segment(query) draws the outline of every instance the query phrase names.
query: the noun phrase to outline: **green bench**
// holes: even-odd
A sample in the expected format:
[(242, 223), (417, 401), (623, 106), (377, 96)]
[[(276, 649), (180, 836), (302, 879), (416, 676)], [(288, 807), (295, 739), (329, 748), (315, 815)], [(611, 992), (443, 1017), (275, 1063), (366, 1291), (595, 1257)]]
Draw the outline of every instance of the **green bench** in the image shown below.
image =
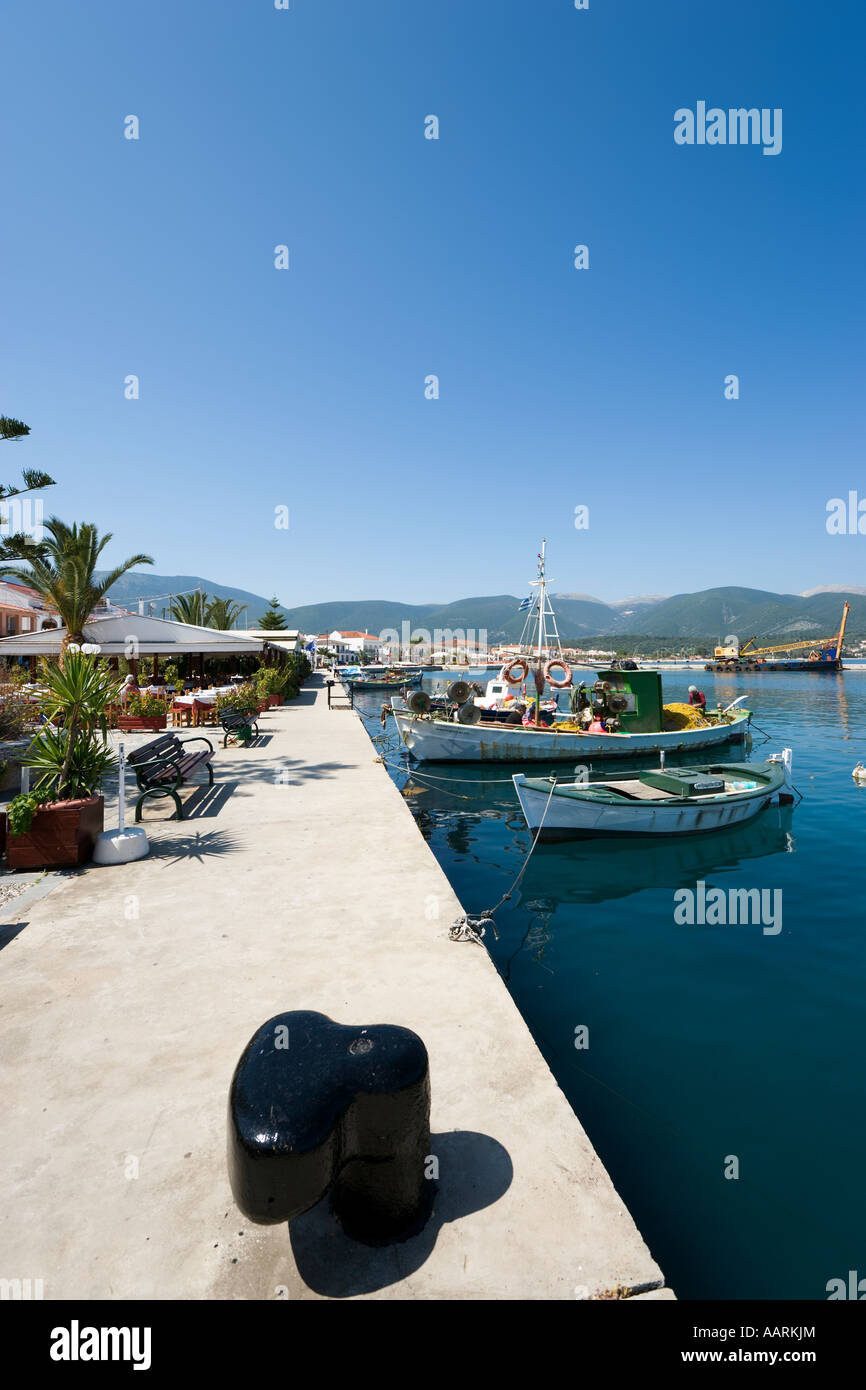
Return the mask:
[[(210, 786), (214, 784), (213, 771), (210, 763), (213, 756), (213, 745), (203, 735), (181, 740), (174, 734), (166, 734), (145, 744), (128, 755), (125, 762), (134, 769), (140, 794), (136, 802), (135, 821), (140, 822), (142, 805), (147, 798), (171, 797), (175, 803), (177, 820), (183, 819), (182, 805), (177, 793), (182, 785), (190, 781), (193, 775), (202, 768), (207, 768)], [(203, 742), (208, 749), (190, 753), (185, 752), (185, 745), (193, 742)]]
[(233, 735), (239, 744), (247, 747), (254, 733), (257, 738), (259, 732), (254, 713), (233, 707), (226, 707), (221, 710), (219, 715), (221, 726), (224, 732), (223, 748), (227, 746), (228, 738)]

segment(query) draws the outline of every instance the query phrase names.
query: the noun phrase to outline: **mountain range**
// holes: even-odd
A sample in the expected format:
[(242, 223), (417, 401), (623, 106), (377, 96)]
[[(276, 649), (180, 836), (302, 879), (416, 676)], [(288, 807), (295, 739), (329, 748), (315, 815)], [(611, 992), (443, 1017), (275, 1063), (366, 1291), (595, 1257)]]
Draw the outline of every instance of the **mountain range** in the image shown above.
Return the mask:
[[(798, 595), (729, 586), (670, 596), (651, 594), (609, 602), (584, 594), (555, 594), (551, 596), (563, 642), (624, 635), (714, 642), (734, 632), (743, 640), (756, 634), (767, 645), (783, 641), (827, 637), (837, 632), (844, 600), (852, 604), (848, 628), (849, 636), (866, 635), (866, 588), (825, 586)], [(282, 608), (288, 626), (309, 633), (356, 630), (377, 634), (408, 621), (413, 628), (474, 631), (477, 640), (484, 630), (491, 642), (520, 640), (525, 616), (518, 612), (520, 598), (510, 595), (468, 597), (448, 604), (407, 604), (386, 600), (351, 600)], [(168, 615), (169, 596), (200, 587), (211, 596), (230, 598), (247, 607), (239, 625), (255, 627), (270, 602), (264, 596), (195, 576), (168, 576), (132, 571), (114, 585), (109, 596), (120, 605), (136, 609), (139, 599), (162, 595), (148, 611)]]

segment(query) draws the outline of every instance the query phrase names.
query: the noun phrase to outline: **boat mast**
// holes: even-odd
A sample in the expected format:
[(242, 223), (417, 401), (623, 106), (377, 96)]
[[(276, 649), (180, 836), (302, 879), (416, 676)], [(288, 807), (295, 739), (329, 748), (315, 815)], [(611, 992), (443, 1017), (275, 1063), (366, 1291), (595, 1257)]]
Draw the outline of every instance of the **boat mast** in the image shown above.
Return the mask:
[[(519, 647), (528, 656), (533, 655), (540, 670), (543, 659), (545, 647), (551, 643), (551, 638), (555, 643), (555, 654), (561, 658), (562, 654), (561, 642), (554, 613), (547, 595), (546, 560), (546, 537), (542, 543), (542, 550), (538, 556), (538, 567), (537, 578), (530, 582), (530, 587), (537, 588), (539, 592), (533, 599), (531, 607), (527, 612)], [(531, 637), (537, 613), (537, 627), (533, 644)], [(552, 624), (549, 632), (547, 624), (548, 616)]]
[(545, 564), (546, 538), (542, 539), (542, 549), (539, 559), (538, 581), (539, 589), (539, 614), (537, 648), (538, 669), (541, 670), (542, 653), (545, 631), (544, 619), (545, 615), (546, 595)]

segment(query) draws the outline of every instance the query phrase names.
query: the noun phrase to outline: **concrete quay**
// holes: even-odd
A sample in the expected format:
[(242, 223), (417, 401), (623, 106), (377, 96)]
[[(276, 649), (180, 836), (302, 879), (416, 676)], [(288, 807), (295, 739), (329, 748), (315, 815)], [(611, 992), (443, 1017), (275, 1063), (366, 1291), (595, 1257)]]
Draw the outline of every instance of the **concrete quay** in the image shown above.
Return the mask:
[[(354, 713), (327, 709), (323, 683), (314, 677), (296, 701), (262, 716), (260, 741), (248, 749), (215, 745), (215, 787), (186, 791), (187, 820), (170, 821), (171, 802), (152, 802), (144, 814), (153, 850), (148, 858), (126, 866), (88, 869), (60, 878), (52, 891), (19, 911), (10, 903), (0, 924), (0, 1051), (4, 1057), (0, 1146), (0, 1278), (42, 1279), (47, 1299), (572, 1299), (632, 1289), (637, 1297), (669, 1298), (662, 1275), (483, 948), (447, 938), (461, 907)], [(439, 1191), (433, 1216), (420, 1236), (385, 1249), (370, 1249), (347, 1240), (324, 1203), (287, 1226), (251, 1227), (234, 1206), (226, 1172), (226, 1100), (233, 1067), (251, 1035), (270, 1016), (291, 1009), (316, 1009), (345, 1024), (397, 1023), (417, 1031), (430, 1051), (432, 1150), (439, 1163)], [(106, 823), (114, 825), (115, 803), (108, 799)]]

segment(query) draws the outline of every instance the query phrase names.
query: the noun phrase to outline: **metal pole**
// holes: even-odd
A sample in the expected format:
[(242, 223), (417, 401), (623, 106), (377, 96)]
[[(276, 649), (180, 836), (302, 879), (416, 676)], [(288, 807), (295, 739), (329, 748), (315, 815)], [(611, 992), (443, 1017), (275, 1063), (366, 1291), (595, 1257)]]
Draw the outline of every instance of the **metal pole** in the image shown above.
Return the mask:
[(118, 758), (118, 772), (119, 776), (118, 787), (118, 830), (123, 831), (125, 827), (125, 752), (123, 743), (119, 743)]

